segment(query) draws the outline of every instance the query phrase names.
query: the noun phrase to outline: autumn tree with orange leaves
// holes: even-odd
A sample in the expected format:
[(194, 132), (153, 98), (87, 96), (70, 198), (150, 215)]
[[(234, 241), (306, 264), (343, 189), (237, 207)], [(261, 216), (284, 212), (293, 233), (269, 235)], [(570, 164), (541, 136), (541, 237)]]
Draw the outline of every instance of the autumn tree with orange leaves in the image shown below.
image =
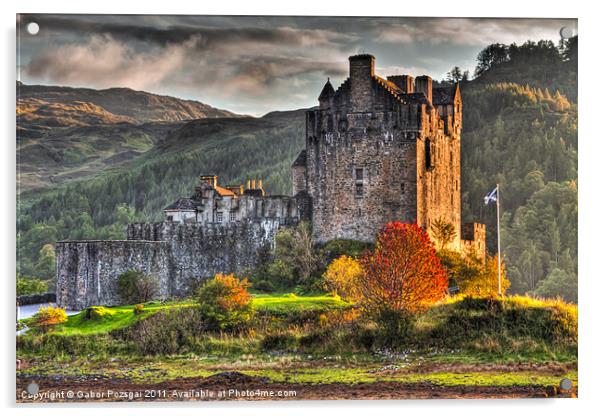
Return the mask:
[(207, 281), (204, 285), (200, 287), (197, 293), (197, 298), (199, 307), (208, 327), (212, 329), (227, 330), (238, 329), (251, 319), (253, 312), (251, 300), (251, 296), (248, 291), (250, 284), (247, 279), (239, 279), (231, 273), (227, 275), (219, 273), (211, 280)]
[(402, 312), (412, 314), (425, 309), (431, 304), (442, 299), (446, 294), (448, 282), (446, 272), (427, 233), (416, 224), (406, 224), (398, 222), (390, 222), (377, 236), (375, 249), (371, 252), (366, 253), (360, 260), (363, 272), (357, 279), (361, 300), (361, 306), (366, 312), (377, 315), (388, 312)]

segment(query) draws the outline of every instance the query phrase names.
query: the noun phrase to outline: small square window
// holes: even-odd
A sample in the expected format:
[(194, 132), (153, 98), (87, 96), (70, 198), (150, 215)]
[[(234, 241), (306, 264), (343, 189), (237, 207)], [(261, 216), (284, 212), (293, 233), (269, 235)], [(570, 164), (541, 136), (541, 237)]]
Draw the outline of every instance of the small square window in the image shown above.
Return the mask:
[(356, 195), (358, 197), (362, 197), (364, 192), (363, 188), (363, 184), (362, 183), (358, 183), (355, 185)]
[(362, 181), (364, 177), (364, 172), (363, 168), (357, 168), (355, 172), (356, 173), (355, 177), (356, 181)]
[(223, 213), (221, 212), (217, 212), (216, 215), (216, 222), (218, 223), (222, 223), (223, 221)]
[(229, 218), (230, 222), (232, 222), (236, 221), (236, 213), (234, 212), (230, 212), (230, 216)]
[(174, 216), (171, 215), (167, 216), (167, 221), (171, 221), (169, 222), (173, 221), (173, 217)]

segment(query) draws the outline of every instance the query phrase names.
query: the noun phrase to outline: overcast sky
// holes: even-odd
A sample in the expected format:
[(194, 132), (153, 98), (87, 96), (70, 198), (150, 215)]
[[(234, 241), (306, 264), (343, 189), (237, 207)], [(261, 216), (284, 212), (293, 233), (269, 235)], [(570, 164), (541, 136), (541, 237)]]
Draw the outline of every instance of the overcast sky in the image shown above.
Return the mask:
[[(274, 110), (294, 109), (316, 105), (318, 95), (328, 76), (336, 87), (347, 77), (348, 57), (361, 51), (375, 55), (378, 74), (384, 76), (393, 74), (428, 75), (441, 80), (454, 65), (473, 71), (477, 53), (491, 42), (507, 43), (546, 39), (559, 42), (559, 29), (566, 26), (576, 30), (577, 20), (545, 19), (492, 19), (300, 17), (169, 16), (82, 15), (20, 15), (18, 75), (25, 84), (49, 84), (98, 88), (125, 87), (200, 101), (239, 113), (258, 115)], [(37, 21), (41, 30), (34, 37), (24, 29), (29, 21)]]

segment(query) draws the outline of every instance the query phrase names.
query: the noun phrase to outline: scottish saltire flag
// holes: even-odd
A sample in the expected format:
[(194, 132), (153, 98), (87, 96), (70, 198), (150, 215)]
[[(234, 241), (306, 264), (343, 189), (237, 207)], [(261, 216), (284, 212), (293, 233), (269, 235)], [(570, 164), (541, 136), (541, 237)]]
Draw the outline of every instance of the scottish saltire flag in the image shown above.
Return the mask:
[(497, 193), (498, 189), (496, 185), (496, 188), (495, 188), (487, 194), (484, 198), (485, 205), (487, 205), (492, 202), (496, 202), (497, 200)]

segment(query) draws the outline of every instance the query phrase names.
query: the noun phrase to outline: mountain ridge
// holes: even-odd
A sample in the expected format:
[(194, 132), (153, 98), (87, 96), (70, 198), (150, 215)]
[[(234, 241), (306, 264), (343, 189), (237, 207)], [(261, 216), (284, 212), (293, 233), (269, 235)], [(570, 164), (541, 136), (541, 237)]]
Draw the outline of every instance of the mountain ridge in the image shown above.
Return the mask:
[(78, 87), (47, 85), (29, 85), (18, 81), (16, 85), (17, 89), (17, 104), (21, 100), (33, 98), (50, 103), (69, 104), (76, 102), (87, 102), (103, 108), (108, 112), (118, 116), (128, 117), (140, 124), (150, 122), (173, 122), (205, 118), (245, 118), (250, 116), (237, 114), (230, 111), (213, 107), (199, 101), (183, 99), (171, 96), (158, 94), (122, 87), (117, 87), (105, 89), (97, 89)]

